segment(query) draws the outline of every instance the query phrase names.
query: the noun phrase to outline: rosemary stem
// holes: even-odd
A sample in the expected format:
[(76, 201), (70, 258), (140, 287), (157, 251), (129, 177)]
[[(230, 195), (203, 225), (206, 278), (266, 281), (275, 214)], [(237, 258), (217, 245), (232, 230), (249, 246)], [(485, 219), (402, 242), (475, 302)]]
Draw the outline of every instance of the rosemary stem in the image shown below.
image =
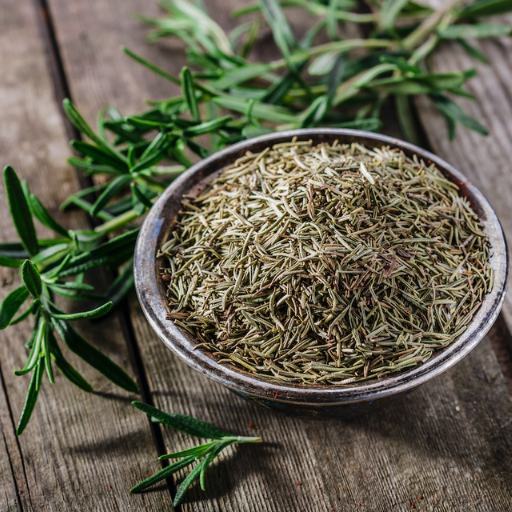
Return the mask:
[[(337, 20), (358, 23), (374, 23), (379, 20), (377, 15), (373, 13), (365, 14), (354, 13), (346, 11), (336, 10), (334, 16)], [(330, 15), (328, 7), (308, 1), (293, 2), (299, 6), (304, 8), (312, 14), (319, 16), (326, 16)]]
[(234, 441), (237, 443), (253, 443), (262, 442), (262, 438), (261, 437), (257, 437), (237, 436), (233, 436), (231, 437), (226, 437), (225, 436), (224, 441)]
[(415, 51), (408, 61), (411, 64), (415, 65), (433, 51), (439, 42), (439, 37), (433, 34)]
[(402, 47), (407, 50), (411, 50), (433, 32), (446, 14), (459, 5), (465, 3), (465, 0), (453, 0), (435, 12), (421, 23), (419, 27), (403, 40)]
[[(315, 46), (307, 51), (297, 52), (290, 56), (289, 61), (293, 63), (300, 63), (314, 56), (333, 51), (336, 51), (340, 53), (359, 48), (382, 48), (397, 49), (398, 45), (396, 42), (388, 40), (370, 39), (352, 39), (350, 40), (336, 41)], [(288, 64), (285, 59), (280, 59), (269, 63), (269, 69), (274, 70), (284, 67)]]
[(101, 225), (95, 228), (95, 232), (99, 234), (107, 234), (117, 230), (125, 226), (139, 217), (139, 214), (132, 209)]
[[(92, 206), (90, 202), (78, 197), (71, 197), (68, 204), (73, 204), (81, 208), (87, 212), (89, 212)], [(103, 221), (109, 221), (116, 218), (104, 210), (95, 215)]]
[[(410, 63), (415, 65), (420, 61), (429, 55), (437, 46), (440, 40), (439, 36), (436, 34), (431, 34), (429, 38), (418, 48), (415, 51), (409, 60)], [(442, 18), (437, 26), (437, 30), (441, 30), (449, 26), (453, 22), (454, 18), (453, 14), (451, 12), (447, 12)]]
[(178, 165), (174, 165), (172, 166), (156, 166), (152, 168), (152, 174), (155, 175), (175, 176), (176, 177), (182, 174), (186, 169), (184, 166)]

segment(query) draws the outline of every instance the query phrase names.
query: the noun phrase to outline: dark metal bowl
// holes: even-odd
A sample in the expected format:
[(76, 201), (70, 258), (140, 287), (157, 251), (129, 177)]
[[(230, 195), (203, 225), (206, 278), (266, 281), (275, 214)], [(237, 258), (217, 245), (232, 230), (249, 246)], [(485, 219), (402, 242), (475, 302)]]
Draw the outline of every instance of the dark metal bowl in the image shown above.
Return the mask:
[[(487, 333), (497, 317), (504, 300), (508, 269), (508, 259), (506, 243), (500, 223), (493, 209), (479, 190), (461, 173), (440, 158), (418, 147), (394, 138), (363, 131), (340, 129), (316, 128), (273, 133), (238, 143), (211, 156), (193, 166), (169, 186), (150, 211), (141, 229), (135, 252), (135, 285), (142, 309), (151, 326), (168, 348), (195, 369), (245, 398), (274, 409), (288, 413), (324, 417), (346, 417), (356, 415), (394, 401), (423, 383), (448, 369), (469, 353)], [(293, 137), (302, 140), (312, 140), (314, 144), (337, 140), (341, 143), (359, 142), (369, 147), (386, 146), (402, 149), (407, 156), (417, 155), (421, 160), (434, 162), (447, 178), (460, 186), (460, 193), (468, 198), (478, 215), (492, 247), (491, 265), (494, 270), (494, 286), (464, 333), (449, 346), (421, 366), (405, 373), (366, 383), (342, 386), (309, 386), (277, 383), (258, 378), (247, 372), (218, 363), (213, 357), (201, 349), (193, 350), (196, 342), (193, 337), (166, 318), (167, 306), (163, 281), (158, 277), (160, 264), (156, 258), (157, 251), (169, 237), (173, 223), (180, 209), (182, 194), (197, 194), (213, 177), (215, 173), (244, 155), (246, 151), (258, 152), (277, 143), (290, 141)]]

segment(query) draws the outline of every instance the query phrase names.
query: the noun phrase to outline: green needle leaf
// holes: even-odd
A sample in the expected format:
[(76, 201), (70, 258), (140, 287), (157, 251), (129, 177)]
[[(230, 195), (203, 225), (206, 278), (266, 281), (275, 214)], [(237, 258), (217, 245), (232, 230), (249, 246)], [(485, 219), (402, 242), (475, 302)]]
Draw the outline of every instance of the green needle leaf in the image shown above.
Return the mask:
[[(28, 253), (20, 242), (8, 242), (6, 243), (0, 243), (0, 256), (10, 258), (16, 258), (24, 260), (30, 257)], [(21, 260), (19, 267), (23, 262)]]
[(198, 464), (197, 464), (191, 472), (187, 476), (183, 481), (183, 482), (179, 484), (178, 490), (174, 498), (173, 505), (175, 507), (179, 505), (182, 500), (184, 495), (192, 483), (199, 475), (203, 468), (207, 464), (207, 459), (205, 459)]
[(13, 372), (18, 376), (23, 375), (31, 371), (39, 360), (41, 353), (41, 349), (43, 345), (44, 336), (47, 324), (46, 318), (41, 317), (37, 325), (36, 333), (27, 362), (22, 370), (17, 371)]
[(64, 357), (59, 347), (53, 331), (49, 328), (48, 333), (49, 343), (52, 357), (54, 360), (57, 366), (62, 373), (68, 380), (81, 389), (87, 392), (92, 392), (93, 390), (92, 386), (72, 367)]
[(450, 117), (443, 112), (441, 110), (441, 113), (443, 116), (445, 120), (447, 127), (449, 140), (452, 141), (454, 140), (456, 133), (456, 123), (452, 117)]
[(19, 179), (14, 169), (10, 166), (5, 166), (3, 173), (4, 181), (9, 208), (16, 230), (24, 247), (29, 254), (33, 256), (38, 253), (38, 243), (32, 217), (28, 204)]
[(402, 10), (407, 4), (410, 0), (384, 0), (381, 10), (380, 19), (380, 26), (382, 30), (387, 31), (393, 29), (396, 19)]
[(82, 273), (90, 269), (116, 260), (125, 253), (133, 252), (138, 234), (140, 228), (137, 228), (112, 239), (88, 252), (85, 252), (72, 258), (64, 271), (60, 272), (59, 277), (65, 277)]
[(29, 317), (32, 312), (33, 308), (33, 304), (31, 304), (24, 312), (17, 317), (11, 321), (9, 325), (14, 325), (20, 323)]
[(272, 132), (273, 130), (263, 126), (256, 126), (248, 125), (250, 126), (245, 126), (242, 131), (242, 134), (245, 139), (247, 139), (267, 134)]
[(436, 34), (442, 39), (458, 39), (462, 38), (466, 39), (487, 38), (492, 38), (505, 37), (512, 34), (512, 28), (510, 25), (500, 24), (494, 24), (480, 23), (482, 24), (463, 25), (465, 24), (455, 25), (451, 25), (441, 30)]
[(381, 74), (390, 72), (395, 70), (395, 64), (384, 63), (376, 66), (364, 73), (354, 82), (353, 86), (357, 88), (361, 88), (366, 86), (374, 79)]
[(49, 285), (50, 289), (57, 294), (70, 299), (73, 300), (85, 301), (92, 302), (101, 300), (102, 302), (106, 298), (104, 294), (88, 293), (83, 293), (74, 290), (69, 287), (63, 287), (55, 285)]
[(68, 230), (67, 230), (54, 219), (38, 198), (34, 194), (30, 194), (28, 200), (30, 209), (32, 213), (42, 224), (50, 229), (56, 233), (66, 238), (69, 238)]
[(91, 319), (98, 318), (108, 313), (112, 307), (113, 303), (109, 302), (95, 309), (89, 311), (77, 313), (68, 314), (50, 313), (55, 318), (63, 320), (70, 320)]
[(217, 440), (212, 442), (208, 443), (198, 446), (177, 452), (163, 455), (159, 457), (159, 460), (165, 460), (175, 458), (179, 458), (194, 455), (196, 459), (208, 453), (212, 448), (218, 444)]
[(183, 94), (192, 118), (196, 121), (200, 121), (200, 114), (198, 105), (195, 93), (194, 84), (191, 72), (187, 67), (183, 67), (181, 74), (181, 86), (183, 90)]
[(59, 259), (65, 255), (61, 254), (70, 250), (69, 238), (65, 243), (61, 244), (57, 244), (49, 247), (43, 250), (33, 257), (31, 261), (37, 265), (44, 262), (48, 266), (48, 260), (55, 261), (55, 259)]
[(482, 135), (489, 135), (488, 131), (481, 123), (471, 116), (467, 114), (454, 102), (446, 96), (439, 94), (431, 94), (430, 97), (439, 109), (446, 117), (451, 119)]
[(289, 23), (280, 6), (277, 0), (260, 0), (259, 3), (262, 11), (267, 21), (273, 30), (275, 29), (278, 33), (278, 37), (287, 45), (291, 47), (296, 45), (295, 37), (294, 36)]
[[(293, 73), (289, 72), (279, 81), (267, 89), (266, 93), (261, 97), (261, 102), (276, 105), (282, 102), (287, 93), (296, 81), (296, 77)], [(305, 68), (305, 63), (298, 65), (299, 73)]]
[(57, 266), (51, 269), (44, 273), (44, 276), (49, 279), (52, 279), (60, 275), (61, 272), (67, 267), (69, 263), (72, 258), (72, 254), (67, 254)]
[(62, 282), (57, 282), (53, 284), (57, 286), (57, 287), (71, 290), (88, 291), (93, 291), (95, 290), (94, 286), (89, 285), (81, 282), (71, 281), (64, 281)]
[(312, 62), (308, 69), (308, 73), (313, 76), (320, 76), (328, 74), (333, 68), (340, 53), (341, 52), (336, 51), (332, 51), (320, 55)]
[(493, 16), (510, 12), (512, 12), (512, 3), (508, 0), (478, 0), (467, 7), (458, 13), (458, 18), (476, 18), (480, 17)]
[(0, 255), (0, 266), (4, 267), (17, 268), (21, 267), (21, 266), (23, 262), (19, 260), (12, 258)]
[(68, 163), (74, 167), (83, 171), (85, 175), (104, 174), (115, 175), (119, 173), (117, 169), (113, 167), (108, 165), (94, 164), (84, 159), (76, 157), (68, 158)]
[(362, 130), (369, 131), (377, 132), (381, 129), (382, 125), (382, 120), (375, 118), (369, 118), (365, 119), (361, 119), (339, 124), (337, 126), (341, 128)]
[(197, 437), (209, 439), (220, 439), (231, 435), (221, 430), (214, 426), (202, 421), (185, 415), (174, 413), (166, 413), (148, 404), (137, 401), (131, 402), (135, 407), (168, 426), (172, 428)]
[(100, 147), (81, 141), (71, 141), (70, 144), (75, 151), (81, 154), (91, 157), (94, 161), (114, 168), (121, 172), (127, 172), (128, 168), (127, 161), (120, 160), (109, 152)]
[(459, 43), (459, 44), (466, 52), (470, 56), (475, 59), (485, 64), (489, 64), (487, 57), (473, 46), (469, 44), (466, 40), (459, 38), (455, 40)]
[(42, 283), (40, 275), (35, 265), (29, 260), (25, 260), (21, 268), (21, 276), (24, 283), (26, 287), (30, 293), (34, 298), (39, 298), (42, 292)]
[(147, 488), (165, 479), (174, 473), (187, 466), (196, 460), (194, 456), (189, 456), (159, 471), (130, 489), (130, 493), (138, 493)]
[(44, 372), (42, 359), (39, 359), (35, 370), (32, 375), (25, 403), (19, 421), (16, 431), (17, 436), (22, 434), (28, 424), (36, 403), (38, 396), (40, 386)]
[(137, 62), (142, 65), (159, 75), (175, 84), (180, 85), (180, 80), (179, 80), (166, 72), (157, 66), (151, 63), (145, 59), (139, 56), (127, 48), (123, 46), (121, 48), (124, 53)]
[(105, 256), (92, 259), (88, 258), (91, 253), (87, 252), (75, 257), (71, 259), (69, 263), (67, 268), (59, 274), (61, 278), (75, 275), (83, 273), (91, 269), (108, 263), (110, 259), (109, 256)]
[(130, 376), (109, 358), (89, 343), (72, 328), (66, 321), (54, 318), (52, 318), (52, 324), (56, 329), (69, 348), (91, 366), (97, 370), (119, 387), (130, 392), (137, 392), (138, 386)]
[(339, 0), (329, 0), (328, 5), (328, 9), (326, 15), (326, 24), (327, 32), (329, 36), (332, 40), (339, 40), (339, 37), (337, 31), (338, 24), (338, 20), (336, 16), (336, 13), (339, 7)]
[(97, 135), (85, 121), (69, 99), (67, 98), (63, 100), (63, 107), (69, 119), (78, 130), (101, 148), (102, 148), (108, 153), (109, 153), (122, 162), (127, 162), (127, 158), (123, 155), (106, 140)]
[(206, 148), (198, 144), (192, 140), (187, 138), (186, 142), (187, 146), (196, 154), (202, 158), (206, 158), (212, 154), (213, 154), (213, 152)]
[[(266, 120), (271, 122), (280, 123), (297, 123), (297, 116), (292, 110), (279, 106), (255, 102), (252, 111), (252, 116), (258, 119)], [(247, 107), (247, 100), (231, 97), (215, 97), (212, 101), (221, 107), (245, 114)]]
[(154, 139), (148, 146), (144, 151), (140, 157), (142, 161), (153, 157), (157, 154), (160, 154), (162, 150), (169, 146), (171, 142), (169, 138), (169, 134), (165, 131), (160, 131)]
[(250, 53), (257, 39), (261, 24), (259, 19), (254, 19), (250, 26), (250, 28), (248, 32), (245, 40), (239, 52), (241, 57), (246, 58)]
[(397, 57), (390, 55), (383, 55), (378, 59), (383, 63), (387, 63), (395, 65), (399, 69), (407, 73), (419, 74), (420, 70), (417, 66), (410, 64), (408, 61), (401, 57)]
[(208, 133), (217, 130), (225, 125), (233, 119), (232, 116), (224, 116), (214, 120), (208, 121), (186, 129), (184, 135), (188, 137), (192, 136), (196, 136)]
[(329, 73), (327, 77), (327, 94), (329, 105), (331, 105), (334, 98), (336, 94), (337, 89), (342, 80), (345, 68), (345, 57), (339, 54), (332, 69)]
[(50, 341), (48, 333), (49, 330), (47, 326), (44, 333), (43, 331), (43, 348), (45, 356), (44, 359), (46, 372), (50, 383), (54, 385), (54, 377), (52, 365), (51, 350), (50, 345)]
[(397, 115), (402, 131), (406, 140), (414, 144), (417, 144), (419, 140), (416, 127), (410, 106), (409, 102), (409, 98), (406, 96), (401, 96), (397, 95), (395, 98), (395, 102)]
[(216, 89), (221, 90), (229, 89), (230, 88), (253, 79), (260, 77), (271, 70), (271, 66), (269, 64), (261, 63), (259, 64), (252, 64), (236, 68), (235, 70), (224, 73), (221, 78), (220, 78), (212, 84)]
[(110, 182), (105, 190), (101, 194), (90, 210), (90, 215), (97, 215), (117, 193), (127, 185), (133, 179), (133, 175), (120, 175), (115, 178)]
[(217, 447), (210, 453), (204, 461), (204, 463), (201, 468), (200, 477), (200, 485), (202, 490), (205, 491), (205, 476), (206, 470), (208, 466), (219, 454), (222, 450), (231, 444), (237, 443), (232, 439), (223, 441), (217, 443)]
[(105, 298), (113, 303), (113, 308), (119, 305), (126, 296), (130, 290), (132, 290), (134, 285), (133, 264), (133, 260), (130, 260), (126, 266), (109, 287), (105, 293)]
[(326, 94), (315, 99), (315, 100), (307, 110), (303, 114), (303, 120), (301, 126), (301, 128), (316, 126), (320, 123), (326, 114), (328, 110), (329, 104), (329, 100)]
[(144, 194), (142, 192), (136, 183), (131, 183), (131, 190), (137, 201), (147, 208), (152, 208), (153, 204), (149, 198)]
[(0, 305), (0, 329), (5, 329), (9, 324), (21, 306), (29, 296), (29, 292), (25, 286), (23, 285), (10, 292), (4, 299)]

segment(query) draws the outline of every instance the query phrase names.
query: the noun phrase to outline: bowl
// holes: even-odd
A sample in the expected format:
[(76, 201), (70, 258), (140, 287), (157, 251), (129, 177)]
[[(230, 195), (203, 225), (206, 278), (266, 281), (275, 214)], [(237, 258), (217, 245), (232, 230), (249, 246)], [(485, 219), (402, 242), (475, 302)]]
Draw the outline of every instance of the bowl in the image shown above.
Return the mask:
[[(272, 133), (237, 143), (195, 164), (168, 187), (148, 213), (140, 232), (135, 251), (134, 270), (136, 291), (143, 311), (152, 328), (168, 348), (190, 366), (246, 399), (275, 410), (296, 415), (324, 417), (348, 417), (357, 415), (392, 402), (450, 368), (468, 354), (486, 334), (496, 319), (504, 300), (508, 269), (508, 258), (505, 237), (496, 214), (481, 192), (460, 172), (439, 157), (414, 145), (388, 136), (356, 130), (323, 128), (314, 128)], [(193, 337), (165, 317), (168, 312), (164, 283), (159, 277), (159, 263), (156, 257), (158, 250), (168, 238), (173, 229), (172, 225), (181, 207), (182, 194), (197, 194), (216, 173), (249, 151), (258, 152), (275, 144), (290, 141), (294, 136), (300, 141), (311, 140), (316, 144), (323, 142), (331, 143), (337, 140), (341, 143), (358, 142), (369, 147), (387, 146), (402, 149), (407, 156), (417, 155), (425, 161), (433, 161), (444, 175), (460, 187), (460, 193), (468, 198), (479, 218), (492, 247), (490, 263), (494, 271), (494, 288), (485, 297), (483, 303), (464, 333), (446, 348), (435, 355), (424, 364), (408, 372), (366, 383), (341, 386), (308, 386), (277, 383), (256, 377), (247, 372), (219, 363), (205, 351), (194, 348), (197, 343)]]

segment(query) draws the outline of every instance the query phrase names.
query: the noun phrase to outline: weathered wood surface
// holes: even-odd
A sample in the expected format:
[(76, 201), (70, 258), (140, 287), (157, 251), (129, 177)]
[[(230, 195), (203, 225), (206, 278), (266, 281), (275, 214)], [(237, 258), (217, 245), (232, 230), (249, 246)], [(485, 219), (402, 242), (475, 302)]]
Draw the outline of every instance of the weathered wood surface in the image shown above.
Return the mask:
[[(245, 402), (189, 369), (169, 353), (148, 327), (132, 297), (131, 318), (154, 402), (165, 410), (190, 414), (241, 434), (260, 433), (267, 443), (234, 449), (208, 471), (206, 493), (194, 488), (180, 508), (184, 510), (289, 510), (324, 511), (367, 510), (372, 511), (409, 510), (413, 501), (418, 510), (465, 511), (507, 510), (512, 508), (512, 463), (509, 458), (512, 429), (512, 408), (509, 394), (495, 356), (487, 340), (455, 368), (388, 408), (351, 421), (310, 421), (288, 418)], [(173, 510), (165, 486), (137, 497), (127, 493), (133, 482), (160, 468), (146, 417), (130, 408), (127, 394), (121, 393), (93, 371), (76, 363), (93, 385), (111, 398), (85, 394), (63, 382), (44, 388), (30, 427), (17, 443), (13, 428), (22, 406), (26, 383), (11, 372), (22, 364), (25, 329), (10, 329), (0, 337), (0, 368), (6, 385), (0, 389), (0, 510)], [(132, 18), (133, 11), (151, 15), (160, 12), (154, 3), (137, 0), (49, 0), (50, 7), (73, 99), (88, 120), (94, 121), (98, 107), (113, 103), (126, 113), (140, 110), (143, 98), (159, 98), (176, 93), (173, 86), (144, 70), (121, 53), (119, 45), (126, 45), (177, 75), (184, 61), (177, 42), (148, 46), (143, 42), (144, 27)], [(53, 210), (77, 186), (75, 176), (64, 164), (68, 151), (39, 40), (35, 35), (35, 12), (31, 4), (9, 0), (0, 6), (0, 60), (10, 66), (0, 79), (0, 107), (4, 115), (0, 130), (1, 156), (14, 164)], [(130, 368), (127, 343), (122, 337), (118, 320), (114, 319), (107, 329), (104, 323), (86, 332), (89, 338), (104, 342), (106, 351), (126, 368)], [(226, 27), (229, 10), (242, 2), (207, 1), (208, 10)], [(165, 430), (166, 447), (175, 450), (190, 446), (192, 439)], [(13, 231), (2, 201), (2, 240), (13, 238)], [(2, 271), (3, 295), (12, 287), (16, 272)], [(50, 188), (47, 176), (54, 176), (59, 186)], [(73, 217), (74, 228), (84, 221), (81, 217)]]
[[(268, 444), (241, 447), (236, 454), (230, 453), (209, 471), (206, 494), (195, 488), (184, 501), (182, 510), (348, 510), (357, 509), (382, 511), (410, 509), (412, 501), (418, 510), (505, 510), (512, 507), (512, 466), (506, 455), (509, 451), (512, 411), (509, 394), (490, 344), (486, 340), (461, 364), (400, 402), (379, 412), (355, 420), (322, 422), (291, 419), (247, 403), (192, 371), (169, 353), (153, 334), (132, 299), (131, 317), (155, 404), (166, 410), (190, 414), (241, 434), (259, 433)], [(144, 28), (131, 18), (131, 12), (155, 14), (155, 6), (139, 0), (90, 2), (51, 0), (50, 4), (73, 98), (88, 119), (93, 121), (98, 107), (114, 103), (124, 112), (136, 112), (141, 106), (141, 98), (162, 98), (177, 91), (171, 85), (152, 76), (122, 55), (118, 48), (122, 43), (177, 75), (183, 62), (180, 43), (170, 42), (149, 47), (143, 41)], [(226, 27), (229, 22), (227, 11), (241, 2), (207, 2), (208, 11)], [(164, 434), (167, 448), (177, 450), (190, 446), (191, 439), (166, 430)], [(148, 466), (148, 472), (159, 468), (156, 459)]]
[[(98, 393), (88, 394), (74, 387), (57, 372), (55, 385), (51, 386), (45, 379), (31, 423), (20, 438), (16, 438), (15, 428), (22, 409), (29, 381), (29, 377), (15, 377), (12, 372), (23, 367), (28, 353), (24, 346), (30, 331), (29, 321), (0, 333), (0, 511), (75, 511), (164, 510), (170, 505), (169, 493), (150, 493), (135, 499), (127, 494), (126, 488), (146, 476), (154, 458), (154, 449), (147, 419), (134, 413), (129, 400), (137, 397), (120, 391), (103, 377), (71, 354), (68, 358), (83, 374)], [(7, 0), (0, 3), (0, 61), (3, 65), (0, 80), (0, 150), (2, 164), (11, 163), (46, 205), (69, 227), (86, 228), (85, 219), (82, 215), (59, 215), (58, 205), (79, 186), (75, 173), (65, 162), (69, 152), (63, 123), (53, 96), (53, 86), (37, 24), (37, 12), (32, 3)], [(86, 337), (100, 345), (107, 353), (132, 374), (126, 341), (122, 338), (119, 320), (114, 318), (101, 324), (84, 324)], [(8, 212), (3, 185), (0, 185), (0, 241), (10, 241), (16, 237)], [(0, 294), (2, 298), (18, 284), (17, 270), (1, 268), (0, 273)]]

